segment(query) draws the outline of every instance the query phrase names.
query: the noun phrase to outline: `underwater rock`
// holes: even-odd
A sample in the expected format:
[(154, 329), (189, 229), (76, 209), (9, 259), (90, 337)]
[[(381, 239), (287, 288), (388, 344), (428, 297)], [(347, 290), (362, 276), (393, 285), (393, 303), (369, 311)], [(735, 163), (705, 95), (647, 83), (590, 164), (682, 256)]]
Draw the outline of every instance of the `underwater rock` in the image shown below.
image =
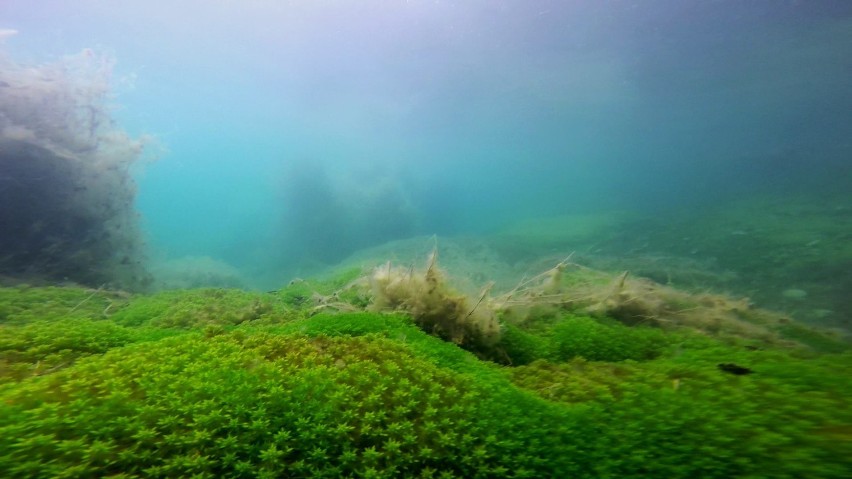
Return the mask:
[(0, 274), (30, 282), (75, 282), (92, 286), (106, 285), (114, 289), (143, 289), (151, 282), (142, 264), (142, 242), (138, 231), (137, 214), (133, 206), (136, 188), (128, 169), (142, 155), (143, 141), (129, 137), (113, 123), (106, 101), (112, 62), (106, 57), (85, 50), (79, 54), (67, 57), (53, 64), (20, 65), (0, 52), (0, 85), (4, 85), (0, 101), (0, 232)]
[(753, 373), (751, 369), (731, 363), (723, 363), (716, 365), (720, 370), (734, 375), (745, 375)]

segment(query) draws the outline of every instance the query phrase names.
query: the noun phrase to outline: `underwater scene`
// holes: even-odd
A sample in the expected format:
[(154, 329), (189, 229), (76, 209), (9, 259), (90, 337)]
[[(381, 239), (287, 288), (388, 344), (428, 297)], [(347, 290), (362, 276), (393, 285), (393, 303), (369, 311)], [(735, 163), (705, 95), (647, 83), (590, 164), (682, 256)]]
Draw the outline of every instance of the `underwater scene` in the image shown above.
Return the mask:
[(852, 478), (852, 2), (844, 0), (0, 0), (0, 478)]

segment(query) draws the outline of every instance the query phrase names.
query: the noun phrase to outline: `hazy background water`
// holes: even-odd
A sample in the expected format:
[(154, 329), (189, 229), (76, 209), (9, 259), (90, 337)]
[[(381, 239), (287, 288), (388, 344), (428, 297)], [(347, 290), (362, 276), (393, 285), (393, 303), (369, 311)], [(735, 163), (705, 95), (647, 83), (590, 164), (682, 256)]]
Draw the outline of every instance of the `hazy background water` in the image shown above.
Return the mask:
[(154, 261), (204, 255), (230, 264), (263, 288), (342, 259), (358, 249), (417, 235), (489, 234), (525, 218), (618, 211), (660, 218), (763, 192), (817, 194), (846, 192), (852, 143), (852, 1), (673, 0), (621, 1), (467, 0), (463, 1), (93, 0), (1, 0), (0, 27), (19, 30), (5, 47), (21, 60), (46, 61), (87, 48), (108, 52), (118, 60), (114, 78), (118, 119), (130, 132), (155, 134), (162, 148), (158, 160), (140, 169), (138, 205)]

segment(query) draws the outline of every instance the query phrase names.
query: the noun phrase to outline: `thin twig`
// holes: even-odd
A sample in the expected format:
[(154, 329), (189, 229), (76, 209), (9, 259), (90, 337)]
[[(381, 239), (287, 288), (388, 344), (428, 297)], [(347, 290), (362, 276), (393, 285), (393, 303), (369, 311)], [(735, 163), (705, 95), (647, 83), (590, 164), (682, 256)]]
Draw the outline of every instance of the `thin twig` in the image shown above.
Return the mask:
[(105, 286), (105, 284), (102, 284), (99, 288), (92, 292), (91, 294), (81, 301), (70, 310), (69, 313), (72, 313), (94, 296), (102, 290)]

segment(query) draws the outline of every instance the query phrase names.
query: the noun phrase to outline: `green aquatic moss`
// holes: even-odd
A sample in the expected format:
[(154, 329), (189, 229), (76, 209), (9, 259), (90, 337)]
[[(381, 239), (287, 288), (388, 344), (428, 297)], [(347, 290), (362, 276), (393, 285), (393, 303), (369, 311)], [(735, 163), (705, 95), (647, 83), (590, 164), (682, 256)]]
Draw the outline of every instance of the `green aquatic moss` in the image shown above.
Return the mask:
[(648, 327), (629, 327), (617, 322), (597, 319), (569, 314), (561, 314), (544, 322), (540, 321), (530, 326), (506, 325), (500, 343), (497, 345), (494, 360), (513, 365), (525, 365), (537, 360), (567, 361), (576, 358), (582, 358), (599, 361), (620, 361), (629, 359), (642, 360), (651, 359), (660, 355), (681, 338), (681, 333), (667, 333), (659, 329)]
[(647, 327), (630, 327), (614, 322), (609, 324), (587, 317), (567, 316), (553, 326), (550, 335), (556, 359), (561, 361), (580, 357), (591, 360), (608, 361), (619, 361), (627, 359), (645, 360), (659, 356), (670, 342), (673, 335), (667, 335), (663, 330)]
[(348, 286), (363, 275), (362, 269), (353, 268), (342, 271), (330, 278), (323, 280), (297, 278), (291, 281), (284, 287), (277, 291), (272, 292), (286, 304), (295, 308), (309, 308), (317, 306), (316, 302), (317, 298), (327, 298), (336, 295), (333, 299), (363, 307), (367, 305), (368, 299), (361, 296), (355, 288), (348, 288)]
[(20, 380), (30, 376), (40, 376), (70, 366), (79, 358), (104, 353), (111, 349), (140, 340), (141, 336), (138, 331), (132, 331), (108, 321), (95, 321), (83, 318), (76, 319), (42, 320), (22, 325), (5, 325), (0, 328), (0, 384), (13, 380)]
[[(490, 362), (482, 361), (472, 354), (451, 343), (446, 342), (424, 332), (416, 326), (411, 318), (401, 314), (364, 313), (330, 314), (326, 313), (281, 325), (260, 328), (261, 330), (275, 334), (295, 334), (311, 336), (331, 336), (354, 337), (369, 335), (377, 335), (405, 345), (415, 354), (433, 364), (456, 372), (476, 375), (480, 381), (497, 382), (503, 387), (507, 385), (507, 381), (496, 365)], [(253, 324), (241, 330), (257, 330)]]
[(783, 337), (796, 341), (811, 348), (815, 351), (820, 352), (838, 353), (849, 349), (849, 344), (840, 336), (836, 334), (807, 327), (803, 325), (797, 324), (791, 322), (778, 328)]
[(48, 378), (35, 378), (2, 395), (3, 410), (0, 433), (0, 467), (15, 477), (47, 477), (76, 468), (76, 475), (104, 476), (117, 473), (148, 476), (251, 477), (382, 477), (446, 475), (462, 477), (506, 475), (511, 471), (525, 471), (527, 478), (553, 474), (562, 443), (546, 438), (553, 431), (545, 417), (557, 419), (564, 415), (539, 404), (540, 410), (521, 415), (517, 404), (483, 389), (473, 378), (434, 365), (412, 353), (405, 345), (377, 336), (337, 337), (237, 333), (207, 338), (191, 334), (115, 351), (73, 366)]
[(44, 320), (78, 318), (104, 318), (122, 308), (130, 299), (130, 293), (100, 289), (90, 289), (79, 287), (33, 287), (26, 285), (21, 286), (0, 288), (0, 324), (21, 324), (36, 320)]
[(502, 336), (496, 347), (497, 351), (497, 359), (504, 363), (517, 366), (531, 363), (536, 360), (548, 358), (549, 359), (553, 357), (553, 348), (552, 341), (538, 334), (535, 334), (518, 326), (511, 324), (507, 324), (503, 326)]
[(160, 328), (197, 329), (212, 326), (233, 326), (248, 322), (274, 323), (287, 321), (294, 316), (285, 303), (273, 295), (232, 289), (200, 289), (167, 291), (148, 296), (139, 296), (130, 304), (110, 317), (116, 323), (128, 326), (146, 326)]
[[(825, 356), (818, 359), (804, 360), (776, 352), (730, 351), (723, 348), (707, 348), (645, 362), (604, 363), (575, 359), (567, 363), (537, 362), (510, 370), (510, 374), (517, 385), (551, 401), (573, 405), (584, 404), (592, 406), (585, 417), (591, 430), (584, 433), (596, 439), (587, 459), (595, 462), (598, 477), (759, 477), (784, 478), (807, 477), (843, 477), (852, 465), (852, 438), (849, 434), (852, 418), (847, 399), (852, 392), (848, 371), (852, 364), (852, 355)], [(750, 367), (753, 373), (740, 376), (719, 369), (719, 361), (733, 361)]]
[[(829, 352), (729, 343), (698, 334), (626, 326), (613, 321), (561, 314), (535, 323), (533, 327), (508, 326), (497, 348), (510, 360), (487, 361), (421, 330), (404, 314), (355, 313), (310, 315), (275, 294), (220, 290), (179, 291), (114, 299), (105, 292), (58, 288), (28, 288), (23, 292), (0, 289), (5, 315), (0, 323), (0, 469), (6, 477), (496, 477), (843, 478), (852, 467), (851, 352), (837, 346)], [(730, 363), (750, 372), (739, 376), (719, 367)]]

